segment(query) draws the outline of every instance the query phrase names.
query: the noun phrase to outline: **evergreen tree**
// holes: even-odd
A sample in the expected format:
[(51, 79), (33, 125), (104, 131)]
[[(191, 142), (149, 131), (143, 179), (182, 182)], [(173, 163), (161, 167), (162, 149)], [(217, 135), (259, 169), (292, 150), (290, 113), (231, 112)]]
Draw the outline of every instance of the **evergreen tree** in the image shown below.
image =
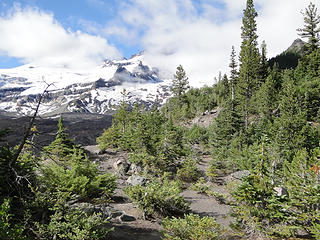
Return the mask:
[(265, 82), (265, 81), (268, 76), (268, 66), (269, 64), (266, 56), (267, 54), (267, 47), (265, 41), (263, 41), (261, 45), (261, 54), (260, 71), (259, 70), (260, 80), (259, 85), (260, 87), (262, 83)]
[(276, 69), (275, 69), (270, 72), (270, 74), (262, 84), (259, 90), (256, 95), (257, 109), (258, 112), (262, 118), (269, 120), (271, 120), (272, 114), (275, 109), (277, 105), (277, 91), (276, 86), (279, 76), (278, 70)]
[(241, 127), (242, 123), (240, 119), (240, 117), (235, 110), (232, 110), (232, 102), (228, 101), (227, 100), (224, 104), (223, 108), (216, 119), (212, 127), (213, 127), (213, 132), (211, 137), (213, 148), (218, 149), (224, 147), (228, 148), (231, 141), (234, 136), (234, 134), (238, 132)]
[(62, 115), (61, 114), (58, 123), (58, 131), (57, 131), (55, 140), (48, 146), (44, 147), (44, 151), (48, 154), (52, 154), (59, 158), (64, 157), (68, 155), (72, 152), (74, 147), (76, 147), (75, 143), (70, 139), (64, 124)]
[(179, 100), (179, 101), (181, 105), (183, 101), (183, 97), (182, 97), (190, 87), (189, 85), (188, 78), (182, 66), (180, 65), (179, 65), (172, 81), (172, 85), (171, 90), (174, 96), (176, 96)]
[(294, 77), (292, 71), (287, 70), (284, 74), (284, 78), (283, 89), (281, 96), (280, 107), (280, 117), (276, 119), (274, 125), (275, 143), (278, 148), (279, 155), (280, 159), (284, 160), (288, 159), (292, 159), (293, 155), (301, 148), (306, 147), (307, 141), (307, 132), (309, 128), (307, 124), (305, 112), (301, 109), (299, 97), (297, 93), (297, 89), (294, 82)]
[(320, 22), (320, 16), (318, 15), (316, 6), (311, 1), (309, 5), (302, 14), (304, 17), (304, 23), (305, 23), (303, 28), (300, 28), (296, 31), (300, 32), (299, 35), (304, 38), (308, 39), (307, 49), (308, 53), (312, 52), (313, 51), (319, 47), (319, 37), (320, 29), (318, 25)]
[(244, 15), (242, 20), (243, 26), (241, 27), (242, 33), (241, 32), (242, 41), (240, 55), (240, 65), (239, 80), (237, 85), (238, 91), (239, 103), (243, 112), (244, 118), (245, 128), (248, 129), (248, 125), (249, 113), (250, 109), (249, 108), (250, 100), (253, 94), (258, 87), (258, 81), (260, 65), (260, 58), (257, 40), (258, 37), (256, 33), (257, 29), (257, 26), (255, 18), (257, 17), (257, 13), (254, 7), (253, 0), (247, 0), (246, 8), (244, 11)]
[(229, 99), (230, 97), (230, 86), (228, 78), (226, 74), (225, 73), (222, 79), (223, 91), (223, 97), (224, 101)]
[[(316, 235), (314, 239), (319, 239), (319, 220), (320, 216), (319, 209), (319, 205), (320, 197), (319, 192), (320, 188), (319, 183), (319, 169), (317, 165), (319, 161), (316, 157), (314, 160), (315, 154), (319, 153), (319, 148), (311, 150), (311, 156), (306, 149), (299, 150), (291, 161), (286, 161), (284, 165), (284, 184), (286, 187), (290, 200), (290, 209), (288, 209), (291, 219), (300, 219), (297, 221), (292, 221), (292, 225), (297, 229), (301, 229), (304, 231), (310, 232)], [(318, 228), (316, 232), (316, 228)]]
[(65, 128), (62, 115), (61, 114), (58, 122), (58, 131), (56, 137), (60, 139), (63, 139), (64, 140), (68, 138), (68, 134), (66, 132), (66, 128)]
[(179, 159), (179, 157), (187, 155), (186, 154), (186, 148), (184, 144), (183, 132), (182, 131), (180, 127), (174, 125), (172, 119), (168, 119), (167, 123), (162, 127), (164, 127), (162, 135), (160, 140), (157, 144), (158, 150), (158, 155), (165, 160), (169, 164), (173, 162), (175, 160)]
[(238, 77), (238, 73), (239, 74), (237, 69), (238, 65), (235, 58), (236, 58), (236, 55), (234, 46), (232, 46), (231, 59), (231, 63), (230, 61), (229, 67), (231, 68), (230, 75), (231, 94), (232, 108), (232, 110), (234, 110), (235, 92), (235, 88), (237, 81)]

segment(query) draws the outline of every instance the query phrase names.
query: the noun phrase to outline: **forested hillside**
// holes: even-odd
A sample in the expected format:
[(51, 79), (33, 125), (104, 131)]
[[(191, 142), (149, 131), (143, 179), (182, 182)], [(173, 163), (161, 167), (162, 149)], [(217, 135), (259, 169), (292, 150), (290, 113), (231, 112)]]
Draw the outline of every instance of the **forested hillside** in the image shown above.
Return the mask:
[[(279, 62), (276, 57), (272, 62), (267, 59), (267, 44), (258, 37), (256, 19), (258, 15), (252, 0), (248, 0), (242, 17), (240, 53), (236, 53), (234, 47), (230, 46), (230, 72), (217, 77), (217, 83), (200, 89), (190, 88), (187, 75), (182, 66), (178, 66), (171, 87), (172, 96), (162, 108), (155, 105), (151, 111), (137, 104), (133, 109), (129, 110), (127, 93), (123, 91), (123, 99), (110, 128), (106, 129), (97, 140), (101, 153), (121, 151), (125, 153), (128, 166), (123, 165), (119, 172), (103, 172), (99, 167), (100, 162), (94, 162), (89, 159), (83, 147), (77, 145), (69, 138), (61, 117), (55, 139), (50, 145), (43, 148), (40, 155), (34, 153), (33, 137), (40, 133), (32, 123), (20, 145), (14, 148), (8, 147), (4, 141), (0, 149), (0, 239), (108, 239), (112, 230), (112, 214), (107, 216), (101, 209), (116, 201), (113, 194), (117, 188), (117, 176), (124, 179), (135, 178), (138, 183), (127, 185), (123, 190), (125, 195), (143, 214), (144, 219), (161, 223), (162, 238), (166, 240), (251, 239), (290, 239), (320, 239), (320, 79), (320, 50), (319, 45), (320, 17), (314, 4), (310, 3), (303, 12), (304, 24), (297, 32), (306, 42), (295, 60), (297, 64)], [(232, 223), (228, 226), (221, 225), (214, 216), (204, 216), (194, 212), (184, 194), (187, 189), (212, 198), (231, 208)], [(197, 120), (209, 115), (210, 124), (202, 124)], [(209, 166), (201, 167), (203, 158), (210, 156)], [(225, 182), (226, 177), (240, 175), (236, 180)], [(222, 186), (226, 194), (216, 191)], [(1, 133), (2, 140), (6, 134), (4, 129)], [(262, 42), (260, 47), (257, 40)]]

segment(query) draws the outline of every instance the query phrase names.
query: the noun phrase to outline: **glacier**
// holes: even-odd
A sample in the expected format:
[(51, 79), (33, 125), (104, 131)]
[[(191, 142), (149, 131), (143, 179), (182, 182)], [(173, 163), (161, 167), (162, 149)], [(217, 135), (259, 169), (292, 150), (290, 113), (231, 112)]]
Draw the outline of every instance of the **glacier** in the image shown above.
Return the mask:
[[(161, 105), (170, 97), (170, 86), (172, 79), (168, 78), (163, 78), (159, 70), (149, 65), (145, 60), (143, 52), (128, 59), (116, 60), (106, 60), (100, 65), (90, 69), (77, 69), (46, 67), (29, 64), (10, 69), (0, 69), (0, 110), (2, 114), (9, 114), (17, 116), (29, 115), (33, 113), (40, 97), (44, 90), (49, 85), (48, 91), (44, 97), (39, 110), (40, 116), (53, 116), (67, 112), (89, 113), (102, 114), (113, 114), (123, 99), (122, 91), (125, 89), (127, 94), (125, 99), (131, 107), (136, 103), (144, 104), (147, 107), (152, 107), (155, 103)], [(166, 76), (171, 75), (166, 72)]]

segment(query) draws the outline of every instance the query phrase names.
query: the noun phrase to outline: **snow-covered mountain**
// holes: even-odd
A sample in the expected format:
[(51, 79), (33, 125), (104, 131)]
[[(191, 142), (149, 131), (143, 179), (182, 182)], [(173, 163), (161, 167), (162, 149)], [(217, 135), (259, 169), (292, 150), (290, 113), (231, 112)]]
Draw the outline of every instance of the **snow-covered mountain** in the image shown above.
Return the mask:
[(40, 110), (40, 115), (53, 115), (65, 112), (80, 112), (106, 114), (112, 113), (123, 98), (122, 92), (125, 87), (127, 94), (127, 101), (133, 105), (136, 101), (149, 106), (156, 102), (159, 104), (164, 103), (170, 94), (170, 79), (161, 79), (158, 69), (153, 68), (145, 62), (143, 54), (138, 54), (129, 59), (113, 61), (106, 60), (103, 64), (93, 69), (87, 70), (71, 70), (67, 68), (50, 68), (38, 66), (30, 64), (11, 69), (0, 69), (0, 111), (17, 115), (28, 115), (33, 112), (40, 96), (48, 84), (51, 84), (49, 88), (49, 93), (45, 97), (41, 105)]

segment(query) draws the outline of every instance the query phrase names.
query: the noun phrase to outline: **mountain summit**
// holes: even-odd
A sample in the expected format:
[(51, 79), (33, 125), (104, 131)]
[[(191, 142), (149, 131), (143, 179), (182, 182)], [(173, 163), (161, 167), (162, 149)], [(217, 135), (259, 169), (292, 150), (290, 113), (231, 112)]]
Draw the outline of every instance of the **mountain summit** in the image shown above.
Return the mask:
[(299, 38), (295, 40), (292, 44), (285, 52), (289, 52), (293, 53), (302, 54), (303, 50), (304, 47), (306, 43)]
[(269, 61), (269, 67), (273, 67), (276, 63), (280, 69), (293, 69), (297, 67), (299, 59), (302, 57), (303, 53), (304, 47), (306, 43), (301, 40), (299, 38), (295, 40), (294, 41), (289, 48), (280, 54), (275, 57), (271, 58)]
[(143, 54), (138, 54), (129, 59), (118, 60), (114, 61), (109, 60), (105, 60), (103, 64), (93, 69), (77, 71), (65, 68), (47, 68), (30, 64), (11, 69), (4, 69), (0, 70), (0, 110), (6, 113), (10, 113), (16, 115), (22, 115), (31, 114), (38, 101), (40, 95), (44, 90), (48, 84), (50, 84), (49, 93), (46, 95), (40, 108), (40, 114), (48, 116), (59, 114), (65, 112), (79, 112), (105, 114), (113, 113), (117, 106), (123, 98), (122, 92), (125, 87), (127, 94), (125, 97), (129, 104), (133, 104), (137, 102), (150, 106), (156, 101), (160, 104), (165, 101), (169, 95), (169, 88), (170, 80), (160, 78), (158, 69), (151, 67), (145, 62)]

